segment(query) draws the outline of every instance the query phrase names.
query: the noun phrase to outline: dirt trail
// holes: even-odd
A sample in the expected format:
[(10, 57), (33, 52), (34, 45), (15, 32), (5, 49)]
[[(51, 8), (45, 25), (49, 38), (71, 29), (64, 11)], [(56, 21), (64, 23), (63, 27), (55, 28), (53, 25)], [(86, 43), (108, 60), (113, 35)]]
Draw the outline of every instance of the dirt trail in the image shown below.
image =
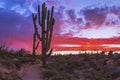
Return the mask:
[(38, 64), (36, 64), (29, 66), (25, 67), (22, 75), (22, 79), (25, 80), (42, 80), (41, 76), (40, 67), (42, 65)]

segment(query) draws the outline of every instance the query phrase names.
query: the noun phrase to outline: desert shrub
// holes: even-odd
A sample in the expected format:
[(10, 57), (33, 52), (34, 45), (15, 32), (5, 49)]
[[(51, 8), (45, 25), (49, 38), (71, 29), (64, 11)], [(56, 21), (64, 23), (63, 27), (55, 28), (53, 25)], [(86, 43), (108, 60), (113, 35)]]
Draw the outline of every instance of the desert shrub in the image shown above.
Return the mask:
[(49, 79), (50, 80), (75, 80), (75, 78), (69, 75), (56, 75), (58, 76), (54, 76)]
[(48, 70), (44, 70), (44, 73), (42, 75), (46, 78), (44, 79), (49, 79), (51, 77), (56, 76), (56, 72)]
[[(116, 68), (120, 65), (119, 64), (120, 60), (118, 56), (120, 55), (118, 53), (116, 57), (115, 56), (115, 60), (113, 56), (112, 61), (113, 59), (113, 64), (110, 65), (112, 66), (107, 66), (106, 62), (112, 58), (109, 58), (108, 55), (102, 54), (101, 54), (81, 54), (77, 55), (68, 55), (52, 56), (49, 58), (49, 62), (48, 63), (43, 69), (48, 70), (50, 74), (49, 79), (48, 78), (44, 80), (114, 80), (118, 78), (120, 76), (119, 69)], [(41, 72), (44, 74), (44, 71)], [(42, 77), (46, 77), (45, 75)], [(112, 67), (113, 65), (113, 69)]]
[(23, 80), (15, 74), (10, 74), (12, 75), (6, 76), (5, 80)]

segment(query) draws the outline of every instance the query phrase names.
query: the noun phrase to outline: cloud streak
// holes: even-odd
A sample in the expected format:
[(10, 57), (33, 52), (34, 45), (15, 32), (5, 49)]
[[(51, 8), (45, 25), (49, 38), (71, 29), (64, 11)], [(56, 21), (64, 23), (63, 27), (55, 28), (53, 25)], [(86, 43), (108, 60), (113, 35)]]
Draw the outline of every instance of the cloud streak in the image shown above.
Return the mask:
[(81, 45), (69, 44), (63, 44), (59, 45), (56, 46), (60, 47), (80, 47)]
[(100, 46), (111, 48), (120, 48), (120, 44), (104, 44)]

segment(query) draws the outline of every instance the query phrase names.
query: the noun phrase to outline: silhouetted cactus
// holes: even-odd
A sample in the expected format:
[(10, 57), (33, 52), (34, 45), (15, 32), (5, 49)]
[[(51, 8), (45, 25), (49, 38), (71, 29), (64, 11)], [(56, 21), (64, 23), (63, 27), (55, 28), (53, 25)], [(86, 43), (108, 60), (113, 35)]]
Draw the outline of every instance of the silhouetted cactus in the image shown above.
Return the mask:
[(36, 45), (36, 43), (37, 35), (36, 37), (36, 32), (34, 32), (33, 37), (33, 53), (32, 51), (34, 57), (36, 54), (36, 52), (35, 52), (39, 45), (39, 43), (38, 41)]
[[(45, 4), (44, 2), (42, 5), (42, 9), (40, 12), (40, 6), (38, 6), (38, 13), (37, 14), (33, 14), (32, 12), (33, 24), (34, 22), (34, 27), (35, 33), (34, 31), (33, 46), (33, 52), (35, 55), (35, 50), (36, 50), (39, 44), (38, 42), (36, 46), (36, 38), (40, 39), (38, 40), (41, 41), (42, 47), (42, 54), (41, 52), (42, 58), (42, 65), (45, 65), (46, 63), (47, 56), (50, 56), (52, 52), (52, 48), (51, 51), (50, 48), (51, 43), (53, 28), (53, 24), (54, 26), (55, 21), (53, 17), (54, 6), (52, 6), (52, 10), (50, 11), (51, 10), (47, 10), (47, 8)], [(37, 28), (37, 24), (36, 21), (38, 21), (39, 25), (41, 28), (41, 36), (39, 33)], [(49, 49), (50, 51), (49, 53)]]

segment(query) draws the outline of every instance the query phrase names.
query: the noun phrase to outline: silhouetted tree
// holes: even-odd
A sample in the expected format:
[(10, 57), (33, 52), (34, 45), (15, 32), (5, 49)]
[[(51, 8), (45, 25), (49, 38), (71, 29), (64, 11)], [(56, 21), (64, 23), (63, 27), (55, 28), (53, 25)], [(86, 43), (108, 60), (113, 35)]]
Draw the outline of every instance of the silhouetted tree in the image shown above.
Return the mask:
[[(42, 65), (45, 65), (46, 63), (46, 61), (47, 57), (51, 55), (53, 49), (50, 49), (51, 42), (53, 30), (53, 26), (55, 22), (54, 17), (53, 19), (54, 6), (52, 6), (52, 10), (50, 11), (51, 10), (47, 10), (47, 8), (45, 4), (44, 2), (42, 5), (42, 9), (40, 12), (40, 6), (38, 6), (38, 13), (36, 14), (32, 13), (32, 17), (34, 25), (34, 31), (35, 31), (33, 35), (34, 36), (33, 39), (33, 53), (35, 56), (35, 51), (37, 48), (39, 44), (39, 41), (36, 45), (36, 38), (40, 39), (38, 40), (41, 41), (42, 47), (42, 54), (41, 52), (42, 60)], [(36, 21), (38, 21), (39, 25), (41, 29), (41, 33), (39, 34)]]

